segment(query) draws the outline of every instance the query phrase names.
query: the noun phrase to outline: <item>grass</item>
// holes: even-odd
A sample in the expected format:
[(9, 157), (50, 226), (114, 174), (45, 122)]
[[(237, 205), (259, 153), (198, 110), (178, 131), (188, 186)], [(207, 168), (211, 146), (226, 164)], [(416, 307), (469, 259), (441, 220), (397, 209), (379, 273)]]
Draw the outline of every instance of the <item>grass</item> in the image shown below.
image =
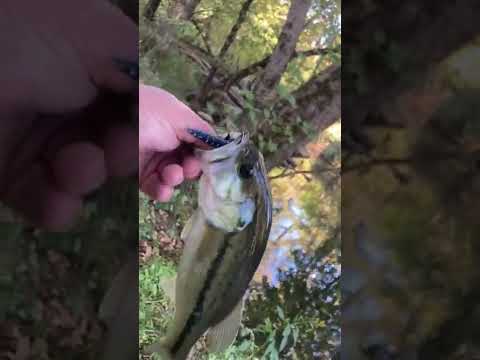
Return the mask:
[(156, 358), (143, 353), (143, 348), (157, 340), (159, 336), (165, 332), (167, 325), (173, 314), (173, 307), (161, 289), (160, 284), (162, 278), (174, 276), (179, 253), (179, 249), (175, 247), (168, 249), (171, 244), (176, 245), (183, 221), (169, 208), (171, 204), (163, 204), (149, 200), (143, 193), (139, 193), (139, 240), (152, 252), (141, 263), (139, 275), (139, 336), (140, 350), (139, 359), (145, 360)]
[[(150, 344), (157, 339), (159, 334), (164, 332), (172, 312), (169, 301), (165, 296), (159, 285), (162, 278), (173, 276), (175, 272), (174, 264), (159, 257), (149, 263), (142, 266), (139, 276), (139, 291), (140, 295), (139, 310), (139, 340), (141, 348)], [(144, 356), (139, 358), (145, 359), (149, 357)]]
[[(159, 285), (161, 279), (169, 276), (175, 274), (175, 267), (174, 263), (161, 256), (151, 256), (146, 262), (141, 264), (139, 275), (139, 343), (141, 349), (155, 341), (161, 333), (165, 331), (171, 312), (169, 301), (165, 296)], [(152, 249), (161, 247), (158, 241), (159, 235), (158, 230), (162, 225), (158, 211), (157, 204), (151, 201), (143, 194), (139, 192), (139, 239)], [(139, 359), (150, 359), (151, 357), (142, 353), (140, 349)]]

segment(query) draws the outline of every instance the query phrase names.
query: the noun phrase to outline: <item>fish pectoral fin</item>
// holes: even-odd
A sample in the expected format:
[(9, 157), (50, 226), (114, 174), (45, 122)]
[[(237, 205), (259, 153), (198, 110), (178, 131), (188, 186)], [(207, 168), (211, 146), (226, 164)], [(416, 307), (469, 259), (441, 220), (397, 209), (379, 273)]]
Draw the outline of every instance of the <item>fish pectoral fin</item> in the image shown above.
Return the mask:
[(176, 284), (176, 276), (173, 277), (163, 278), (160, 281), (159, 285), (167, 297), (171, 302), (173, 304), (175, 304)]
[(227, 317), (215, 326), (209, 329), (206, 336), (206, 345), (209, 352), (214, 353), (219, 353), (225, 351), (229, 346), (233, 344), (239, 330), (241, 322), (244, 304), (244, 298), (241, 300)]

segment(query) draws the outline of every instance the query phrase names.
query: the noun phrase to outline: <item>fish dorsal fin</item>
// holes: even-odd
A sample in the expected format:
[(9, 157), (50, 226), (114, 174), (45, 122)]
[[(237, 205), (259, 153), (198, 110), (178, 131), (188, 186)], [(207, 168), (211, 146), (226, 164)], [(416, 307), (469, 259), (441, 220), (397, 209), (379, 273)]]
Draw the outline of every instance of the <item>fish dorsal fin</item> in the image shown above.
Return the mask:
[(172, 303), (173, 305), (175, 302), (176, 282), (176, 276), (171, 277), (161, 278), (159, 285), (165, 294)]
[(214, 353), (219, 353), (224, 351), (231, 345), (232, 345), (237, 335), (241, 322), (244, 305), (244, 298), (242, 298), (229, 315), (223, 320), (215, 326), (208, 330), (206, 338), (206, 345), (209, 352)]

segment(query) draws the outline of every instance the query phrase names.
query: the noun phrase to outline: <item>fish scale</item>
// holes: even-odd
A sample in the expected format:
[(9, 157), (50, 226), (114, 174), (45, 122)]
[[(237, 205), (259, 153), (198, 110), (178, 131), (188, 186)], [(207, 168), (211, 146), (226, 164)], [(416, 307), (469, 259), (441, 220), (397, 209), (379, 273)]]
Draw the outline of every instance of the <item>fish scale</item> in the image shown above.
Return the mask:
[[(184, 326), (181, 334), (177, 336), (176, 343), (170, 348), (175, 360), (186, 358), (190, 348), (195, 344), (196, 338), (200, 337), (205, 331), (205, 323), (209, 323), (210, 326), (214, 326), (230, 313), (238, 302), (242, 297), (246, 290), (250, 281), (250, 277), (248, 271), (242, 272), (234, 271), (237, 269), (241, 269), (245, 262), (245, 255), (248, 251), (249, 245), (247, 241), (242, 241), (241, 234), (237, 233), (223, 239), (223, 243), (219, 244), (219, 250), (216, 256), (210, 263), (209, 270), (205, 277), (204, 284), (195, 302), (195, 306), (188, 318)], [(213, 237), (217, 238), (220, 232), (209, 225), (210, 231), (217, 232)], [(202, 313), (206, 309), (217, 309), (209, 314)], [(199, 309), (199, 317), (194, 313)]]
[(189, 317), (185, 326), (182, 332), (175, 343), (172, 347), (172, 353), (175, 355), (178, 351), (192, 327), (195, 325), (195, 321), (198, 321), (203, 312), (204, 303), (206, 294), (210, 288), (220, 266), (229, 244), (230, 237), (226, 237), (225, 241), (221, 248), (219, 252), (212, 263), (207, 274), (204, 285), (199, 295), (194, 309), (192, 313)]

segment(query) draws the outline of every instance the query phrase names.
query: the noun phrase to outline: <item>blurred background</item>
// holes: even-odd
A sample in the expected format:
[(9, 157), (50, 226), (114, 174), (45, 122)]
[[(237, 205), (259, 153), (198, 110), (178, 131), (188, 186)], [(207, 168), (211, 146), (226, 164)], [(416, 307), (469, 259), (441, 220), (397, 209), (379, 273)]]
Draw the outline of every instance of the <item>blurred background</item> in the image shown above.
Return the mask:
[(479, 261), (480, 257), (479, 238), (480, 153), (479, 110), (479, 28), (466, 22), (473, 3), (463, 2), (452, 8), (448, 2), (431, 5), (410, 0), (399, 8), (392, 2), (372, 1), (352, 3), (344, 8), (342, 33), (343, 85), (347, 90), (342, 95), (342, 305), (342, 359), (396, 359), (400, 360), (475, 359), (480, 358), (478, 330), (480, 322)]

